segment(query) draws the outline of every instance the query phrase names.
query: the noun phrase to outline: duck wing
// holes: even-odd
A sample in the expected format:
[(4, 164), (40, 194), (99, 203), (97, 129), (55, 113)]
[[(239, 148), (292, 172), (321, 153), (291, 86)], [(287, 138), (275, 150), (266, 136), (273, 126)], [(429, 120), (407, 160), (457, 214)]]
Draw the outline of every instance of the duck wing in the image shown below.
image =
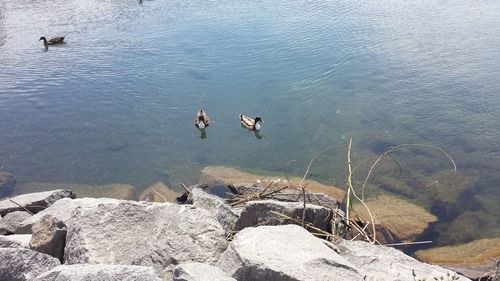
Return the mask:
[(49, 44), (59, 44), (64, 43), (64, 38), (66, 37), (56, 37), (54, 38), (53, 38), (49, 40), (48, 41)]
[(241, 114), (240, 115), (240, 119), (241, 123), (245, 128), (249, 129), (253, 129), (254, 127), (255, 122), (252, 118), (245, 116)]

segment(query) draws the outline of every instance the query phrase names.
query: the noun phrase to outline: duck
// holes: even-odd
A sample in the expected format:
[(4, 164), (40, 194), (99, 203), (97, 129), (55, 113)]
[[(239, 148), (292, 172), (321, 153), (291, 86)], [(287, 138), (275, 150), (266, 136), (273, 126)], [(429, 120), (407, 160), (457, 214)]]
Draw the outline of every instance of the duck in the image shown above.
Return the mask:
[(253, 131), (257, 131), (261, 129), (261, 127), (259, 123), (264, 123), (264, 121), (260, 118), (262, 117), (255, 117), (255, 119), (253, 119), (242, 114), (239, 115), (240, 119), (241, 125), (247, 129)]
[(40, 37), (39, 41), (43, 40), (44, 46), (46, 50), (48, 50), (48, 46), (50, 45), (63, 44), (64, 42), (65, 37), (56, 37), (49, 40), (45, 39), (47, 38), (43, 36), (41, 37)]
[(200, 129), (204, 129), (204, 128), (209, 126), (210, 122), (210, 120), (208, 116), (205, 111), (202, 110), (204, 109), (200, 109), (197, 113), (195, 117), (194, 122), (195, 126)]

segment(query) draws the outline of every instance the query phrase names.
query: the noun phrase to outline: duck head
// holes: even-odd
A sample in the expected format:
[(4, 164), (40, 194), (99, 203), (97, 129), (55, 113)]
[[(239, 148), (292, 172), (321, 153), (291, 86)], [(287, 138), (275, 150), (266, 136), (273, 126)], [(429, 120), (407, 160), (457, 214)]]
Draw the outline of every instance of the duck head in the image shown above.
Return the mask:
[(259, 123), (264, 123), (262, 119), (260, 118), (262, 117), (257, 117), (253, 120), (255, 121), (254, 124), (254, 130), (260, 130), (260, 125), (257, 123), (261, 122)]

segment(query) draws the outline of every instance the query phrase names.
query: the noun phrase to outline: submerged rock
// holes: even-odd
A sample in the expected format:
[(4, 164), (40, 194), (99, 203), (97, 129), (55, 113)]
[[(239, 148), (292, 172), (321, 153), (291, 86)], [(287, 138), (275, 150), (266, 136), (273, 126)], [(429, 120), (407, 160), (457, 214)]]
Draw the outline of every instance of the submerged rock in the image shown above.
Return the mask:
[(240, 281), (254, 280), (271, 281), (300, 281), (304, 280), (331, 281), (333, 276), (337, 280), (363, 280), (362, 276), (358, 273), (350, 263), (325, 244), (321, 239), (315, 237), (300, 226), (292, 225), (285, 225), (281, 226), (263, 226), (246, 228), (236, 234), (233, 240), (216, 265)]
[(176, 198), (182, 194), (169, 188), (162, 182), (157, 182), (142, 192), (139, 196), (139, 201), (160, 202), (168, 202), (172, 203), (176, 202)]
[(205, 210), (188, 205), (179, 205), (168, 203), (151, 203), (127, 201), (122, 201), (118, 204), (101, 204), (93, 208), (77, 208), (73, 213), (68, 225), (68, 231), (64, 256), (65, 263), (70, 264), (88, 263), (93, 264), (127, 264), (153, 266), (158, 274), (164, 273), (167, 279), (175, 265), (184, 262), (204, 262), (210, 264), (214, 264), (226, 247), (225, 233), (219, 223)]
[[(390, 195), (381, 195), (374, 198), (370, 198), (365, 201), (366, 205), (370, 208), (372, 215), (376, 214), (375, 221), (377, 228), (377, 239), (384, 243), (390, 243), (402, 241), (413, 241), (418, 235), (422, 234), (425, 229), (428, 228), (429, 224), (436, 221), (437, 217), (429, 213), (423, 208), (409, 202)], [(355, 203), (353, 208), (365, 222), (369, 220), (369, 216), (364, 206), (360, 203)]]
[(161, 281), (161, 279), (155, 275), (154, 269), (150, 267), (130, 265), (101, 265), (79, 264), (73, 265), (60, 265), (41, 275), (34, 279), (34, 281), (66, 281), (70, 280), (87, 281), (115, 281), (119, 280), (142, 281)]
[(8, 213), (15, 211), (21, 211), (28, 210), (33, 213), (37, 213), (43, 210), (51, 205), (58, 200), (64, 198), (75, 198), (75, 195), (72, 191), (64, 189), (58, 189), (54, 190), (42, 192), (32, 193), (16, 196), (7, 200), (0, 201), (0, 215), (4, 216)]
[[(270, 184), (273, 187), (279, 188), (280, 187), (289, 186), (290, 184), (285, 177), (269, 176), (268, 177), (252, 174), (238, 170), (234, 168), (222, 166), (207, 166), (202, 171), (201, 182), (209, 184), (234, 185), (243, 183), (258, 184), (266, 186)], [(320, 192), (341, 201), (345, 195), (345, 191), (336, 187), (325, 185), (313, 180), (307, 180), (307, 190), (310, 192)], [(296, 186), (300, 183), (301, 179), (296, 177), (289, 177), (290, 181)]]
[(59, 260), (48, 255), (27, 249), (19, 248), (0, 248), (0, 280), (13, 281), (31, 281), (37, 276), (46, 272), (55, 267), (60, 265)]
[(4, 217), (0, 219), (0, 235), (12, 234), (16, 232), (16, 231), (21, 225), (24, 220), (32, 216), (31, 214), (25, 211), (15, 211), (5, 215)]
[(202, 263), (182, 263), (174, 269), (173, 277), (173, 281), (208, 281), (212, 280), (223, 281), (236, 281), (236, 279), (230, 277), (224, 272), (219, 268)]
[(414, 253), (415, 257), (419, 260), (426, 262), (443, 266), (457, 271), (471, 278), (479, 278), (488, 272), (493, 273), (495, 272), (496, 268), (495, 260), (500, 259), (500, 238), (490, 238), (488, 239), (482, 239), (473, 241), (469, 243), (459, 245), (439, 247), (426, 250), (421, 250)]
[(0, 198), (9, 196), (14, 189), (14, 187), (16, 183), (16, 181), (13, 175), (7, 172), (0, 171)]
[(55, 189), (67, 189), (72, 191), (76, 194), (76, 198), (83, 198), (87, 197), (96, 198), (111, 198), (127, 200), (134, 199), (135, 189), (132, 185), (116, 183), (101, 185), (92, 185), (72, 183), (54, 183), (32, 182), (20, 185), (16, 187), (16, 192), (27, 193), (34, 192), (38, 192)]
[(470, 279), (459, 275), (454, 272), (435, 265), (431, 265), (420, 262), (396, 249), (389, 247), (374, 245), (367, 242), (359, 241), (342, 240), (338, 245), (341, 255), (347, 259), (363, 276), (364, 280), (375, 281), (389, 281), (412, 280), (435, 280), (435, 278), (442, 280), (448, 276), (456, 276), (458, 280), (465, 281)]

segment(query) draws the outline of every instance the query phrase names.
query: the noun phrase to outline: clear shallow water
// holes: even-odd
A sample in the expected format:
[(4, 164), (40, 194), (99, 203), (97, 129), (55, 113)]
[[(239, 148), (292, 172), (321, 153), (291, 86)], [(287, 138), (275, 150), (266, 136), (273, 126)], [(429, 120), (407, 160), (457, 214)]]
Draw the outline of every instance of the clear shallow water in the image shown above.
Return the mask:
[[(140, 190), (159, 179), (173, 186), (180, 181), (195, 183), (203, 166), (221, 164), (256, 170), (283, 172), (285, 163), (293, 159), (298, 160), (291, 173), (300, 174), (311, 157), (321, 149), (331, 145), (344, 145), (353, 137), (357, 163), (370, 159), (390, 145), (405, 143), (422, 143), (439, 146), (451, 154), (458, 164), (458, 177), (450, 177), (450, 164), (438, 154), (427, 151), (404, 151), (396, 156), (409, 173), (390, 176), (407, 185), (406, 192), (376, 178), (373, 183), (416, 200), (440, 216), (443, 225), (426, 234), (444, 243), (464, 242), (479, 237), (500, 235), (499, 201), (500, 133), (500, 2), (496, 1), (263, 1), (144, 1), (91, 0), (87, 1), (22, 1), (1, 0), (0, 7), (0, 169), (12, 172), (20, 184), (30, 182), (65, 182), (91, 184), (130, 183)], [(345, 150), (336, 150), (319, 159), (313, 167), (313, 177), (342, 187), (345, 181)], [(240, 128), (238, 118), (240, 113), (264, 118), (263, 140)], [(215, 122), (207, 129), (207, 139), (201, 140), (192, 123), (195, 112), (203, 107)], [(445, 230), (461, 224), (464, 213), (483, 230), (456, 237)], [(38, 38), (43, 35), (49, 37), (65, 35), (67, 44), (44, 51)], [(440, 179), (438, 196), (419, 196), (433, 179)], [(359, 182), (367, 169), (364, 164), (359, 166)]]

